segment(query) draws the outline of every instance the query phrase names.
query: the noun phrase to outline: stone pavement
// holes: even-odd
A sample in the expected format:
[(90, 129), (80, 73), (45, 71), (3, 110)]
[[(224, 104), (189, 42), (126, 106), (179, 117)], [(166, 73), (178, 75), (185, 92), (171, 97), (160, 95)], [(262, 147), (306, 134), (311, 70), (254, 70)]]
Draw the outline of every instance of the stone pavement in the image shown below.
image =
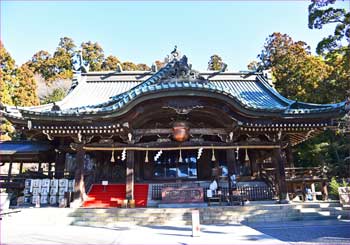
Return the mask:
[(257, 224), (259, 223), (248, 225), (252, 228), (267, 235), (271, 236), (282, 241), (295, 244), (350, 244), (350, 220), (317, 220), (313, 221), (291, 221), (284, 223), (263, 223)]
[[(305, 221), (293, 221), (282, 223), (257, 223), (249, 226), (244, 224), (212, 225), (201, 225), (201, 237), (192, 237), (191, 226), (178, 225), (170, 226), (161, 225), (157, 226), (143, 226), (129, 225), (126, 223), (120, 223), (117, 227), (105, 228), (98, 228), (78, 226), (74, 226), (66, 224), (47, 224), (39, 223), (31, 225), (29, 220), (23, 221), (23, 220), (5, 216), (0, 223), (1, 236), (0, 239), (0, 244), (184, 244), (293, 244), (304, 243), (333, 244), (350, 244), (350, 221), (339, 220)], [(16, 216), (21, 217), (19, 212)]]
[(251, 228), (240, 224), (224, 225), (209, 225), (201, 226), (202, 231), (200, 237), (192, 237), (191, 226), (131, 226), (126, 224), (116, 228), (98, 228), (62, 225), (23, 225), (10, 221), (6, 223), (6, 217), (1, 223), (1, 237), (0, 244), (284, 244), (281, 241)]

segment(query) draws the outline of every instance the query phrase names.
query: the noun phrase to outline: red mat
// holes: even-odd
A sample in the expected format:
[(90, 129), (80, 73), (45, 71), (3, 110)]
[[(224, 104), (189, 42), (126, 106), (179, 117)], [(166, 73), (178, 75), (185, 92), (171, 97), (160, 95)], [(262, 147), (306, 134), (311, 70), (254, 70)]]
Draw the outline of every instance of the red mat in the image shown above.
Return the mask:
[[(93, 184), (91, 188), (86, 201), (84, 202), (83, 207), (98, 207), (102, 208), (115, 207), (122, 207), (122, 202), (126, 196), (126, 184), (108, 184), (106, 187), (101, 184)], [(148, 184), (134, 184), (134, 193), (135, 203), (136, 207), (147, 207), (148, 188)]]

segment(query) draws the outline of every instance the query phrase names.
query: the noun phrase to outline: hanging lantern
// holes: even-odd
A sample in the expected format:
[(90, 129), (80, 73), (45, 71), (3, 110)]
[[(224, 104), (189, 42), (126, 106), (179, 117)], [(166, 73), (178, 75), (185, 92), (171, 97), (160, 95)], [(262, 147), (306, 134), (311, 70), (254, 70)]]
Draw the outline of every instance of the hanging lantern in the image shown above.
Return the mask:
[(115, 162), (114, 151), (113, 149), (112, 154), (110, 161), (110, 162), (114, 163)]
[(245, 161), (248, 162), (249, 161), (249, 157), (247, 152), (247, 148), (246, 147), (246, 151), (245, 154), (246, 152), (245, 157)]
[(211, 161), (216, 161), (215, 152), (213, 147), (212, 149), (212, 157)]
[(237, 162), (239, 159), (239, 147), (237, 147), (236, 152), (237, 150), (236, 156)]
[(180, 121), (173, 123), (173, 136), (174, 140), (179, 141), (177, 142), (182, 142), (186, 141), (189, 137), (189, 128), (186, 122)]
[(148, 163), (149, 162), (148, 155), (148, 150), (146, 150), (145, 161), (145, 163)]
[(183, 161), (182, 156), (182, 152), (180, 148), (179, 159), (179, 161), (177, 162), (182, 163)]

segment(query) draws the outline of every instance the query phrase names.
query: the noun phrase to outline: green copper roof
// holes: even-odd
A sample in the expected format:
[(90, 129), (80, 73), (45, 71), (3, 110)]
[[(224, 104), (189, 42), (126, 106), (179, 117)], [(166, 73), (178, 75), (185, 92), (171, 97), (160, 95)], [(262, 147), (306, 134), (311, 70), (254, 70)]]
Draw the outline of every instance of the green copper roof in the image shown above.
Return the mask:
[(278, 113), (282, 115), (300, 115), (318, 113), (343, 111), (345, 107), (345, 103), (319, 105), (315, 104), (297, 102), (286, 98), (282, 96), (272, 87), (268, 83), (264, 76), (258, 73), (242, 73), (214, 72), (198, 73), (192, 70), (187, 63), (187, 59), (185, 56), (179, 60), (174, 59), (163, 68), (156, 73), (148, 72), (94, 72), (82, 74), (77, 86), (61, 101), (56, 103), (56, 109), (53, 110), (52, 104), (38, 107), (23, 108), (19, 108), (17, 115), (36, 115), (54, 117), (59, 117), (79, 115), (88, 115), (113, 112), (121, 110), (132, 101), (149, 94), (177, 91), (183, 92), (188, 91), (195, 93), (198, 91), (216, 95), (224, 95), (240, 106), (247, 110), (254, 111)]

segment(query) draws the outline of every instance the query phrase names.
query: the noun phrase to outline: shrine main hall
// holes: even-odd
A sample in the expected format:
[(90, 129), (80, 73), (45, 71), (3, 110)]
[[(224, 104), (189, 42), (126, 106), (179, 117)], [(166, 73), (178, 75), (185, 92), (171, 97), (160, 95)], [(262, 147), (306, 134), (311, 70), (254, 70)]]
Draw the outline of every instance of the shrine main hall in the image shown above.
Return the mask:
[[(166, 188), (204, 188), (202, 200), (207, 199), (205, 190), (213, 179), (217, 179), (219, 187), (229, 196), (233, 188), (246, 188), (246, 193), (253, 200), (259, 198), (285, 200), (295, 193), (296, 185), (308, 182), (304, 179), (297, 181), (291, 171), (294, 167), (292, 151), (293, 147), (321, 133), (325, 130), (336, 126), (335, 120), (346, 114), (345, 102), (334, 104), (312, 104), (291, 100), (278, 93), (262, 72), (240, 72), (216, 71), (198, 72), (189, 64), (186, 56), (177, 55), (173, 56), (158, 72), (154, 67), (151, 71), (126, 71), (90, 72), (83, 66), (75, 72), (69, 93), (64, 99), (56, 103), (30, 107), (14, 107), (1, 105), (1, 115), (11, 122), (28, 140), (19, 144), (38, 144), (47, 146), (45, 155), (52, 158), (40, 160), (49, 163), (48, 178), (63, 179), (74, 179), (75, 202), (79, 205), (92, 206), (97, 203), (89, 200), (89, 196), (99, 192), (99, 188), (108, 188), (122, 199), (136, 200), (136, 206), (145, 206), (162, 202), (162, 191)], [(119, 200), (109, 200), (98, 203), (107, 206), (121, 206)], [(325, 176), (319, 175), (311, 181), (322, 181)], [(233, 186), (232, 175), (236, 176), (237, 186)], [(9, 158), (8, 162), (22, 161)], [(176, 197), (186, 199), (177, 192)]]

